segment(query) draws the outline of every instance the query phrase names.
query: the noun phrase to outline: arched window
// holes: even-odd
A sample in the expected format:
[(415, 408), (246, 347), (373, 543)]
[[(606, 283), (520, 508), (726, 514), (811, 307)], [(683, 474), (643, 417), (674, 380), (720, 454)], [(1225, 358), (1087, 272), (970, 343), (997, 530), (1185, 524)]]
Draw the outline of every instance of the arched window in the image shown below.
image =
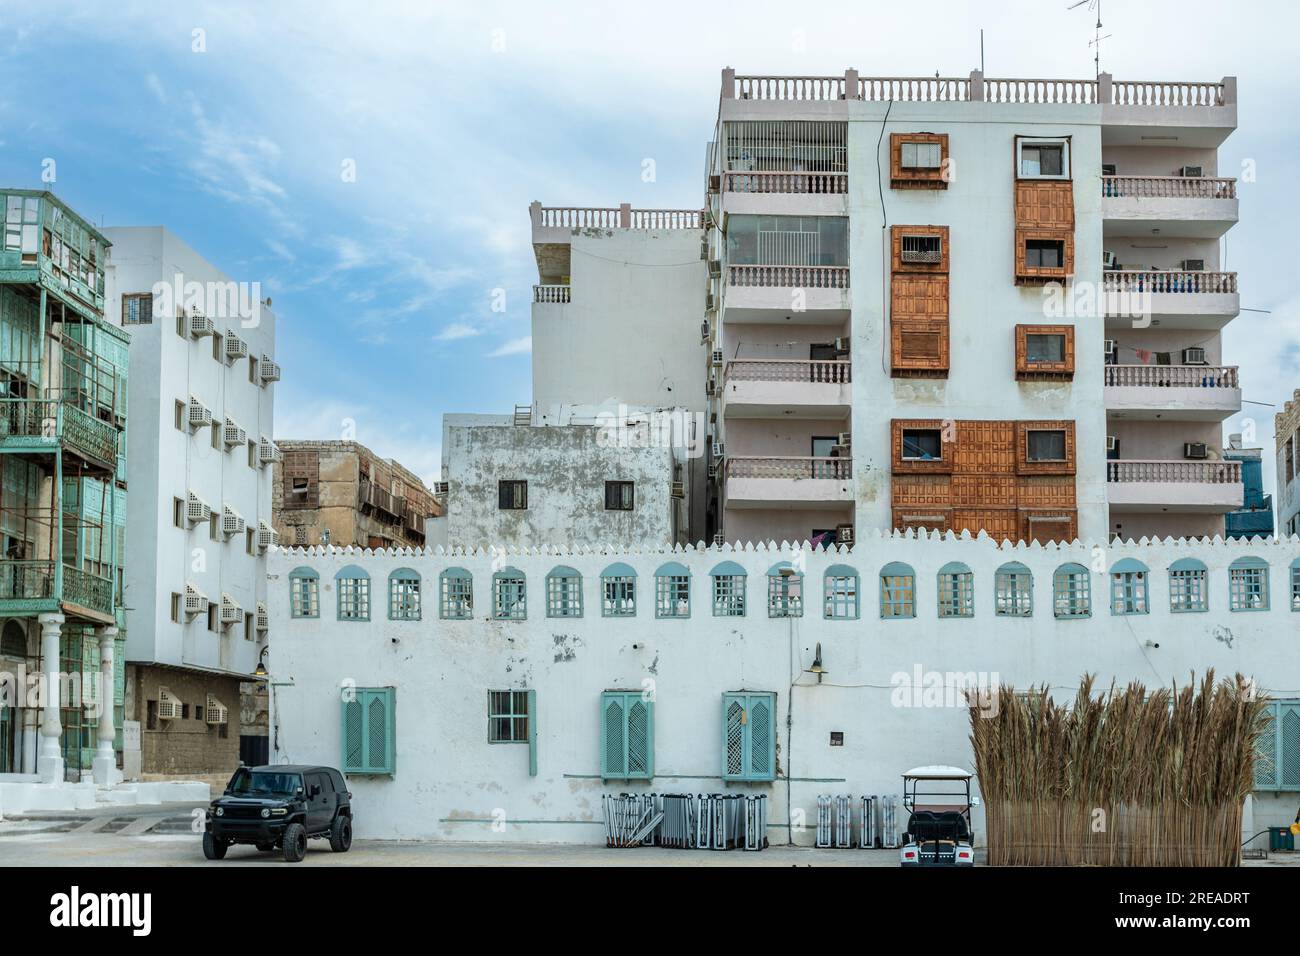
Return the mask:
[(846, 565), (839, 564), (828, 567), (824, 577), (824, 617), (830, 619), (857, 619), (860, 613), (859, 590), (859, 576), (855, 569)]
[(499, 620), (526, 620), (526, 582), (524, 573), (515, 567), (507, 567), (493, 574), (493, 618)]
[(340, 570), (336, 575), (337, 601), (337, 618), (341, 621), (368, 621), (370, 617), (370, 576), (364, 569), (355, 565), (349, 565)]
[(623, 562), (617, 562), (607, 567), (601, 574), (602, 616), (609, 617), (634, 617), (636, 613), (636, 571)]
[(795, 569), (791, 562), (780, 562), (772, 566), (767, 573), (768, 585), (768, 602), (769, 618), (803, 617), (803, 602), (802, 598), (803, 574)]
[(942, 567), (938, 573), (938, 616), (942, 618), (968, 618), (974, 616), (973, 588), (973, 573), (968, 566), (960, 562), (949, 562)]
[(556, 566), (546, 576), (546, 602), (548, 618), (581, 618), (583, 613), (582, 596), (582, 582), (580, 573), (572, 567), (564, 566)]
[(4, 623), (3, 629), (0, 633), (0, 655), (18, 659), (23, 659), (27, 657), (27, 636), (22, 624), (18, 620), (10, 619)]
[(300, 566), (291, 571), (289, 576), (291, 604), (291, 618), (319, 618), (319, 574), (313, 569), (306, 566)]
[(1032, 573), (1026, 566), (1018, 562), (1009, 562), (998, 568), (995, 574), (995, 616), (1026, 617), (1032, 616)]
[(1263, 559), (1254, 556), (1238, 558), (1229, 567), (1230, 603), (1230, 611), (1246, 611), (1269, 610), (1268, 565)]
[(1110, 568), (1110, 593), (1111, 613), (1117, 615), (1146, 614), (1149, 610), (1148, 590), (1149, 580), (1149, 571), (1146, 565), (1134, 558), (1124, 558)]
[(1200, 561), (1193, 558), (1182, 558), (1171, 564), (1168, 571), (1170, 596), (1170, 609), (1172, 613), (1203, 612), (1208, 610), (1207, 567)]
[(394, 570), (389, 577), (389, 620), (400, 620), (417, 621), (421, 619), (421, 579), (419, 573), (406, 567)]
[(439, 598), (440, 618), (450, 620), (464, 620), (472, 618), (473, 606), (472, 574), (462, 567), (452, 567), (443, 571), (439, 578)]
[(710, 573), (711, 581), (713, 616), (744, 616), (746, 608), (746, 594), (747, 576), (743, 567), (733, 561), (724, 561), (715, 566)]
[(885, 565), (880, 572), (880, 614), (882, 618), (911, 618), (916, 616), (915, 587), (915, 572), (911, 566), (900, 562), (892, 562)]
[(1089, 569), (1080, 563), (1066, 563), (1055, 570), (1053, 578), (1053, 604), (1054, 616), (1058, 619), (1079, 619), (1091, 617), (1091, 581)]
[(668, 562), (659, 567), (655, 574), (656, 600), (656, 618), (690, 618), (690, 590), (691, 576), (688, 568), (677, 562)]

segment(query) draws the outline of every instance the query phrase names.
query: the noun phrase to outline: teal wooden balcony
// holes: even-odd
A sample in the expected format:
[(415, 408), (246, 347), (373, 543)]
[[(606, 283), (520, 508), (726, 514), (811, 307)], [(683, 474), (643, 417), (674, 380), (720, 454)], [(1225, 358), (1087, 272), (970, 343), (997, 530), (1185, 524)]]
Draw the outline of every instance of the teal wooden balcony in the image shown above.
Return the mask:
[(98, 623), (113, 623), (114, 597), (114, 584), (112, 580), (66, 564), (62, 566), (61, 582), (56, 581), (55, 562), (48, 560), (0, 560), (0, 616), (33, 615), (43, 613), (63, 613), (75, 618), (92, 620)]
[(60, 450), (70, 452), (91, 465), (110, 473), (116, 468), (119, 434), (115, 424), (99, 420), (72, 403), (56, 399), (0, 399), (0, 451), (26, 452), (33, 454), (53, 454)]

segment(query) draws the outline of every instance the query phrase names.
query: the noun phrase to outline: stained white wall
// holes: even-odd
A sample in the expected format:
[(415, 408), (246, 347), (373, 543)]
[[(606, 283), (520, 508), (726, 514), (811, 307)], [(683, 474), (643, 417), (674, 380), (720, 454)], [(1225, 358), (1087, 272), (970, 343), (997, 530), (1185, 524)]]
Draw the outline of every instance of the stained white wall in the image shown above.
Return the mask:
[[(210, 427), (174, 429), (174, 403), (196, 396), (213, 412), (214, 424), (228, 416), (247, 431), (250, 441), (272, 437), (274, 384), (261, 386), (249, 380), (249, 359), (219, 361), (213, 357), (213, 339), (178, 335), (175, 316), (158, 314), (151, 325), (131, 325), (128, 449), (128, 501), (125, 592), (128, 661), (183, 665), (246, 674), (254, 670), (263, 641), (246, 639), (244, 624), (209, 632), (205, 614), (171, 621), (170, 595), (184, 592), (187, 581), (216, 603), (227, 592), (245, 612), (255, 613), (258, 601), (266, 602), (265, 554), (249, 555), (245, 535), (210, 540), (208, 526), (173, 527), (173, 499), (194, 492), (216, 510), (228, 504), (255, 530), (260, 520), (271, 526), (271, 467), (250, 467), (248, 447), (213, 448)], [(164, 227), (106, 228), (112, 247), (106, 277), (106, 316), (121, 325), (121, 295), (150, 292), (158, 281), (171, 284), (178, 273), (186, 281), (227, 283), (229, 278)], [(239, 315), (211, 316), (220, 334), (232, 331), (248, 343), (250, 358), (275, 357), (275, 316), (264, 305), (255, 324)]]
[[(951, 687), (963, 675), (1019, 687), (1048, 684), (1055, 695), (1072, 695), (1083, 673), (1095, 673), (1099, 687), (1136, 680), (1151, 686), (1187, 681), (1191, 672), (1253, 676), (1271, 697), (1300, 699), (1300, 659), (1293, 653), (1298, 619), (1285, 597), (1288, 565), (1300, 555), (1300, 538), (1266, 544), (1169, 542), (1156, 545), (1000, 547), (987, 538), (869, 536), (850, 553), (743, 550), (511, 553), (503, 560), (527, 574), (527, 621), (489, 620), (492, 555), (276, 551), (270, 561), (277, 761), (340, 764), (340, 687), (394, 687), (396, 695), (396, 776), (350, 776), (359, 837), (469, 841), (599, 843), (603, 792), (764, 792), (771, 798), (771, 840), (785, 842), (789, 807), (814, 821), (818, 793), (897, 794), (902, 772), (921, 763), (971, 766), (969, 719), (957, 692), (913, 698), (904, 683), (915, 674)], [(780, 777), (775, 783), (722, 784), (721, 694), (742, 689), (777, 693)], [(599, 781), (599, 701), (602, 690), (645, 688), (656, 695), (654, 784)], [(1151, 568), (1151, 613), (1117, 618), (1108, 612), (1106, 575), (1092, 574), (1093, 616), (1085, 620), (1058, 621), (1052, 615), (1052, 573), (1065, 561), (1103, 568), (1131, 555)], [(530, 778), (526, 745), (487, 744), (487, 691), (531, 688), (537, 695), (538, 775)], [(1246, 553), (1269, 561), (1273, 589), (1271, 611), (1228, 612), (1228, 563)], [(1209, 567), (1210, 612), (1174, 616), (1168, 611), (1168, 565), (1191, 555)], [(655, 569), (668, 560), (681, 561), (692, 570), (692, 616), (685, 620), (655, 620), (651, 595)], [(798, 563), (805, 571), (805, 618), (771, 619), (766, 610), (766, 572), (780, 559)], [(877, 574), (887, 561), (906, 561), (916, 572), (918, 609), (915, 619), (880, 619)], [(953, 559), (967, 563), (975, 575), (975, 618), (940, 620), (936, 610), (936, 571)], [(830, 563), (848, 563), (861, 574), (861, 618), (825, 621), (821, 616), (822, 578)], [(639, 613), (632, 619), (602, 618), (599, 609), (599, 574), (615, 560), (631, 564), (638, 574)], [(375, 602), (370, 623), (336, 622), (334, 575), (347, 564), (360, 564), (371, 576)], [(1033, 570), (1033, 616), (1024, 620), (994, 616), (995, 570), (1013, 559)], [(391, 622), (385, 613), (387, 575), (399, 566), (417, 569), (424, 581), (423, 621)], [(584, 617), (546, 619), (543, 577), (559, 563), (583, 574)], [(473, 573), (475, 617), (469, 621), (439, 621), (435, 597), (439, 572), (452, 565)], [(725, 559), (747, 570), (747, 615), (712, 617), (709, 570)], [(321, 574), (321, 619), (290, 619), (287, 574), (304, 564)], [(1246, 820), (1247, 828), (1290, 822), (1294, 794), (1262, 797)], [(825, 675), (806, 673), (820, 645)], [(830, 731), (844, 732), (844, 747), (829, 746)], [(797, 830), (796, 842), (812, 843), (813, 830)]]

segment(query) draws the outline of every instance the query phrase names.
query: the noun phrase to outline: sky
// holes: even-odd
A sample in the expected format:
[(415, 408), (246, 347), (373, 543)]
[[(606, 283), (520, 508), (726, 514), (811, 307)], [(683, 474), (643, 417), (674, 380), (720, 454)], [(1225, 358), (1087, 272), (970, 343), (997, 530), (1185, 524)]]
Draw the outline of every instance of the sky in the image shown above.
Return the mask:
[[(439, 479), (443, 412), (503, 412), (530, 401), (530, 285), (536, 281), (527, 204), (686, 208), (702, 204), (704, 149), (715, 121), (721, 67), (744, 73), (902, 75), (963, 75), (981, 64), (980, 29), (986, 77), (1091, 77), (1095, 14), (1061, 0), (967, 3), (715, 3), (335, 2), (76, 2), (36, 4), (0, 0), (0, 185), (36, 188), (53, 158), (56, 193), (97, 225), (165, 225), (234, 280), (260, 282), (277, 316), (276, 438), (354, 438), (432, 481)], [(1239, 185), (1241, 221), (1227, 236), (1225, 269), (1238, 271), (1245, 312), (1224, 331), (1224, 361), (1240, 366), (1245, 408), (1224, 432), (1251, 429), (1264, 449), (1267, 488), (1274, 484), (1272, 415), (1300, 384), (1300, 294), (1295, 287), (1300, 130), (1294, 51), (1300, 4), (1109, 1), (1103, 8), (1102, 68), (1120, 79), (1216, 80), (1227, 74), (1239, 77), (1239, 126), (1220, 151), (1220, 175), (1232, 175), (1249, 159), (1257, 180)], [(653, 182), (642, 177), (646, 159), (654, 160)]]

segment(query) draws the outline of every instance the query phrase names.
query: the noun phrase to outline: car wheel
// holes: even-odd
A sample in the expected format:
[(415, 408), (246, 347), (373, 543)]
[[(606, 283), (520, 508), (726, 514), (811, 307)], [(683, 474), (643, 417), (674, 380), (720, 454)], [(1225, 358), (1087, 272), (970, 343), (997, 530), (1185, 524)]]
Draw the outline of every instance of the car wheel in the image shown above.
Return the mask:
[(226, 840), (217, 838), (210, 832), (205, 832), (202, 840), (204, 856), (207, 860), (220, 860), (225, 857), (229, 844)]
[(335, 819), (331, 827), (330, 838), (330, 847), (333, 852), (346, 852), (350, 847), (352, 840), (352, 823), (350, 817), (340, 814)]
[(301, 823), (291, 823), (286, 827), (283, 837), (283, 851), (285, 862), (299, 862), (305, 857), (307, 846), (307, 832)]
[(255, 848), (259, 851), (264, 852), (270, 852), (276, 850), (276, 844), (271, 842), (267, 842), (265, 843), (257, 843)]

